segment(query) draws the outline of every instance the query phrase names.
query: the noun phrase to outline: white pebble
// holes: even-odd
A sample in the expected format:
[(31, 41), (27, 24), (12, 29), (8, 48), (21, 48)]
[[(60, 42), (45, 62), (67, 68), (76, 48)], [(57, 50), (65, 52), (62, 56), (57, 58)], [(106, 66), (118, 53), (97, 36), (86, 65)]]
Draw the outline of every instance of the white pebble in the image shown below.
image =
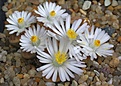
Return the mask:
[(115, 0), (112, 1), (112, 6), (117, 6), (118, 4), (119, 3)]
[(109, 0), (105, 0), (104, 3), (105, 6), (109, 6), (111, 3), (111, 1)]
[(112, 77), (108, 82), (108, 84), (112, 84), (113, 82)]
[(85, 1), (82, 7), (83, 10), (85, 10), (89, 9), (91, 5), (91, 1)]

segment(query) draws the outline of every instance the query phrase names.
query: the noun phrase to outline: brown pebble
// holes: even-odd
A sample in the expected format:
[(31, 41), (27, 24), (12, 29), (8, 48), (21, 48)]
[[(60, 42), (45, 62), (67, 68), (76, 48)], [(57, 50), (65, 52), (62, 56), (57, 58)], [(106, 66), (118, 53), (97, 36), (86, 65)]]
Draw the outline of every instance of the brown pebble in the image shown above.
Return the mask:
[(39, 4), (39, 0), (29, 0), (29, 2), (34, 4), (37, 5)]
[(21, 52), (21, 53), (23, 57), (23, 58), (27, 59), (31, 59), (35, 57), (37, 55), (33, 53), (32, 55), (30, 52)]
[(111, 6), (110, 5), (107, 9), (111, 11), (113, 11), (115, 9)]
[(92, 3), (97, 5), (98, 3), (96, 0), (94, 1), (92, 1)]
[(99, 22), (96, 22), (95, 25), (96, 27), (100, 27), (101, 26)]
[(35, 82), (40, 82), (40, 78), (36, 77), (35, 80)]
[(25, 0), (20, 0), (20, 2), (25, 2)]
[(22, 74), (17, 74), (17, 77), (21, 79), (22, 78), (25, 76)]
[(7, 7), (8, 9), (12, 8), (13, 4), (11, 3), (9, 3)]
[(117, 10), (121, 9), (121, 5), (119, 5), (114, 8), (116, 10)]
[(119, 59), (117, 58), (113, 58), (110, 62), (110, 64), (109, 62), (110, 67), (117, 67), (119, 63)]
[(121, 36), (119, 36), (117, 40), (119, 42), (121, 42)]

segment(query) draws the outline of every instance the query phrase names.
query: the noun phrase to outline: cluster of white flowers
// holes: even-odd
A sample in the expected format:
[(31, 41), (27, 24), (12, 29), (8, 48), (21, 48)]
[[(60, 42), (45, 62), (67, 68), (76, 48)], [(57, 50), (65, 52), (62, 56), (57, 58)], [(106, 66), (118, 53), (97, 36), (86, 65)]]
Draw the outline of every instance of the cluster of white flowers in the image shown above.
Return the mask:
[[(108, 55), (112, 55), (113, 51), (114, 50), (109, 50), (114, 46), (106, 42), (110, 39), (110, 36), (104, 31), (99, 28), (94, 29), (94, 26), (89, 26), (85, 21), (84, 23), (82, 19), (75, 20), (72, 24), (71, 21), (71, 15), (67, 14), (65, 9), (61, 9), (61, 6), (57, 5), (56, 6), (56, 3), (49, 2), (51, 3), (46, 2), (44, 3), (39, 5), (37, 10), (35, 10), (35, 13), (39, 14), (39, 17), (33, 16), (32, 15), (32, 14), (25, 11), (19, 12), (17, 11), (10, 15), (8, 19), (7, 20), (10, 24), (5, 26), (8, 28), (6, 29), (10, 31), (10, 34), (16, 33), (17, 36), (21, 34), (20, 42), (19, 44), (21, 45), (20, 49), (27, 52), (33, 53), (37, 53), (37, 57), (41, 63), (43, 63), (42, 67), (37, 68), (37, 71), (42, 71), (42, 76), (45, 76), (47, 79), (52, 78), (52, 81), (56, 81), (58, 76), (62, 82), (67, 80), (70, 81), (70, 77), (74, 79), (74, 75), (73, 73), (80, 75), (84, 72), (82, 68), (86, 67), (86, 66), (82, 60), (87, 58), (85, 57), (90, 56), (91, 60), (96, 59), (97, 55), (106, 57)], [(42, 22), (45, 27), (40, 27), (39, 23), (38, 25), (36, 21), (36, 20), (36, 18), (38, 22)], [(36, 22), (37, 26), (31, 25)], [(91, 30), (88, 29), (91, 27)]]

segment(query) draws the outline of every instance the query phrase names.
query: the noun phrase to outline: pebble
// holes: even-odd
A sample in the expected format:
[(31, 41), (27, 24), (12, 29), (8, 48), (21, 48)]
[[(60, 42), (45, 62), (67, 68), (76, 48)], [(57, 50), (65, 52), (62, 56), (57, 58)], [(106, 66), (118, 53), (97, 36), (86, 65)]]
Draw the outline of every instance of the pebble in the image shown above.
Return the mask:
[(74, 80), (73, 79), (71, 86), (78, 86), (78, 83)]
[(86, 11), (82, 10), (83, 9), (79, 9), (80, 13), (84, 14), (82, 15), (87, 15)]
[(2, 33), (0, 33), (0, 38), (2, 38), (6, 37), (6, 35)]
[(25, 76), (22, 74), (17, 74), (17, 77), (21, 79)]
[(79, 84), (85, 82), (88, 78), (90, 76), (86, 75), (82, 75), (80, 79), (78, 81)]
[(3, 76), (0, 80), (0, 83), (4, 83), (4, 79)]
[(41, 79), (38, 77), (36, 77), (35, 80), (35, 82), (40, 82)]
[(13, 80), (14, 85), (16, 86), (20, 86), (20, 82), (21, 83), (19, 78), (18, 77), (14, 77)]
[(121, 43), (121, 37), (120, 35), (117, 39), (117, 41)]
[(114, 67), (114, 68), (118, 66), (119, 62), (119, 59), (117, 58), (113, 58), (110, 62), (110, 64), (109, 62), (110, 67)]
[(108, 8), (107, 9), (111, 11), (115, 10), (114, 9), (113, 6), (108, 6)]
[(57, 0), (57, 2), (60, 6), (61, 5), (65, 4), (65, 0)]
[(38, 86), (46, 86), (46, 83), (42, 80), (41, 79)]
[(7, 10), (8, 12), (8, 8), (6, 6), (2, 6), (2, 10), (6, 12)]
[(34, 77), (37, 71), (34, 69), (32, 69), (28, 71), (28, 74), (31, 76), (29, 77)]
[(65, 82), (64, 86), (70, 86), (70, 82)]
[(31, 59), (35, 57), (36, 55), (34, 53), (32, 54), (28, 52), (23, 52), (22, 50), (21, 54), (23, 58), (27, 59)]
[[(61, 86), (106, 86), (120, 86), (121, 78), (119, 78), (121, 70), (120, 63), (120, 61), (114, 60), (114, 57), (112, 60), (112, 57), (109, 57), (110, 59), (105, 58), (96, 60), (95, 61), (94, 63), (87, 60), (86, 65), (87, 63), (87, 68), (84, 73), (84, 75), (75, 77), (76, 78), (72, 81), (71, 79), (71, 82), (63, 82), (63, 83), (59, 81), (58, 79), (59, 83), (54, 83), (51, 81), (44, 81), (42, 77), (42, 73), (40, 72), (36, 72), (36, 69), (32, 68), (31, 65), (35, 66), (37, 65), (33, 65), (30, 61), (31, 59), (26, 60), (22, 58), (21, 52), (13, 53), (16, 52), (18, 49), (18, 45), (13, 47), (9, 46), (8, 41), (7, 45), (8, 44), (7, 46), (0, 46), (5, 49), (1, 51), (0, 50), (0, 55), (4, 50), (8, 53), (3, 56), (5, 56), (4, 59), (6, 58), (6, 60), (2, 60), (4, 63), (1, 62), (0, 68), (0, 76), (3, 78), (0, 78), (0, 86), (20, 86), (16, 83), (20, 82), (19, 84), (21, 83), (21, 86), (56, 86), (60, 85)], [(93, 24), (97, 27), (105, 28), (103, 30), (107, 31), (108, 34), (113, 38), (109, 39), (112, 40), (113, 39), (115, 44), (119, 44), (121, 42), (120, 38), (121, 38), (119, 33), (116, 32), (120, 30), (120, 17), (121, 1), (116, 0), (101, 0), (98, 2), (94, 0), (90, 1), (80, 0), (51, 0), (52, 2), (57, 1), (57, 3), (68, 9), (69, 8), (73, 10), (72, 12), (73, 20), (80, 18), (80, 17), (84, 19), (87, 18), (89, 21), (90, 19), (90, 25), (94, 25)], [(46, 0), (34, 0), (36, 1), (28, 0), (18, 0), (20, 1), (14, 0), (9, 0), (9, 4), (8, 2), (3, 8), (5, 12), (6, 10), (6, 17), (13, 13), (14, 10), (19, 10), (19, 11), (23, 9), (25, 10), (32, 11), (34, 7), (36, 8), (38, 4), (42, 3)], [(114, 49), (117, 54), (118, 52), (117, 57), (121, 56), (120, 55), (121, 49), (121, 45), (115, 45), (115, 47)], [(6, 45), (6, 36), (8, 37), (11, 36), (7, 33), (1, 35), (1, 33), (0, 32), (0, 37), (3, 42)], [(84, 3), (88, 3), (87, 2), (89, 3), (85, 5), (84, 9), (83, 10)], [(75, 4), (71, 4), (75, 1), (77, 2)], [(114, 33), (118, 34), (115, 36), (113, 36)], [(110, 73), (111, 77), (107, 77)], [(92, 20), (95, 20), (95, 22), (92, 22)], [(9, 80), (13, 80), (14, 79), (14, 82)], [(93, 70), (96, 70), (96, 72), (94, 71), (93, 73)], [(17, 82), (15, 79), (18, 79)], [(4, 73), (1, 72), (2, 70)], [(0, 56), (0, 57), (4, 57), (2, 56)], [(105, 65), (106, 63), (107, 65), (107, 66)], [(3, 66), (4, 64), (5, 66), (5, 67)], [(106, 4), (103, 3), (105, 2)], [(109, 7), (104, 7), (107, 6)], [(10, 50), (13, 49), (15, 50)], [(91, 1), (91, 5), (90, 3)]]
[(88, 10), (89, 9), (91, 5), (91, 1), (85, 1), (83, 4), (82, 9), (84, 10)]
[(112, 0), (112, 4), (110, 5), (115, 6), (119, 5), (117, 4), (119, 3), (115, 0)]
[(105, 0), (104, 3), (105, 6), (109, 6), (111, 4), (111, 0)]

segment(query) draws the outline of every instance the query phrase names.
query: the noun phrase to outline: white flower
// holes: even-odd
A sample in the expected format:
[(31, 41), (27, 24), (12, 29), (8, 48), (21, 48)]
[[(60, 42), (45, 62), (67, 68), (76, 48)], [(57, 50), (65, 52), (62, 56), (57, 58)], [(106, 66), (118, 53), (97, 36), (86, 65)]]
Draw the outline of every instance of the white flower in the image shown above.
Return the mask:
[(68, 39), (67, 40), (70, 42), (69, 51), (69, 56), (72, 57), (70, 58), (75, 57), (76, 60), (78, 61), (84, 59), (81, 53), (80, 52), (80, 47), (79, 49), (78, 44), (76, 40), (79, 39), (79, 34), (82, 34), (87, 28), (88, 30), (89, 25), (88, 27), (87, 23), (83, 23), (82, 25), (82, 19), (75, 20), (72, 24), (72, 26), (70, 22), (71, 22), (71, 17), (69, 14), (66, 18), (66, 19), (65, 23), (64, 21), (60, 19), (60, 22), (54, 21), (54, 26), (56, 26), (51, 28), (54, 32), (55, 33), (49, 32), (51, 31), (48, 31), (48, 35), (57, 38), (55, 39), (60, 39), (64, 37)]
[(68, 14), (63, 12), (67, 11), (65, 9), (61, 9), (61, 6), (57, 5), (55, 4), (57, 3), (48, 2), (50, 3), (46, 2), (44, 3), (41, 5), (41, 3), (38, 7), (38, 10), (37, 11), (35, 10), (36, 13), (40, 15), (40, 17), (37, 17), (37, 19), (39, 22), (43, 22), (46, 27), (50, 27), (51, 28), (53, 24), (54, 19), (55, 20), (59, 21), (60, 18), (65, 19), (65, 18)]
[(44, 50), (45, 46), (45, 42), (47, 37), (46, 32), (44, 27), (40, 28), (39, 24), (38, 26), (37, 24), (37, 30), (34, 25), (33, 28), (29, 28), (29, 30), (25, 30), (25, 34), (21, 36), (20, 42), (22, 43), (20, 43), (21, 47), (19, 48), (23, 49), (23, 51), (34, 53), (38, 52), (37, 51), (37, 49)]
[(107, 42), (110, 38), (110, 36), (106, 33), (105, 32), (105, 31), (98, 28), (97, 27), (95, 31), (94, 32), (94, 27), (93, 25), (90, 32), (88, 29), (83, 33), (85, 34), (80, 34), (80, 40), (77, 40), (78, 43), (80, 43), (80, 46), (83, 47), (82, 52), (87, 55), (91, 56), (91, 60), (94, 60), (92, 59), (97, 58), (97, 55), (106, 57), (108, 55), (112, 55), (113, 52), (114, 51), (109, 49), (113, 47), (113, 45), (112, 44), (106, 43), (104, 42)]
[(26, 12), (28, 11), (23, 11), (21, 12), (15, 11), (12, 15), (11, 14), (7, 20), (10, 24), (5, 26), (8, 28), (6, 29), (10, 31), (10, 34), (12, 34), (16, 32), (18, 33), (15, 35), (18, 35), (22, 32), (28, 27), (29, 27), (31, 23), (35, 23), (36, 21), (35, 17), (31, 15), (31, 13)]
[(66, 81), (66, 80), (70, 81), (70, 77), (74, 78), (74, 74), (72, 73), (80, 74), (78, 75), (82, 74), (83, 70), (81, 68), (86, 66), (81, 61), (77, 62), (76, 60), (72, 58), (73, 59), (69, 59), (67, 51), (68, 51), (69, 44), (67, 40), (63, 39), (61, 39), (59, 45), (57, 41), (57, 39), (56, 41), (53, 37), (52, 40), (50, 37), (46, 43), (47, 43), (47, 49), (48, 53), (44, 52), (40, 50), (38, 50), (38, 54), (39, 54), (37, 57), (41, 63), (44, 63), (44, 65), (36, 69), (39, 71), (42, 71), (42, 76), (44, 76), (48, 79), (52, 77), (52, 81), (54, 81), (54, 83), (57, 79), (57, 77), (59, 77), (61, 81)]

